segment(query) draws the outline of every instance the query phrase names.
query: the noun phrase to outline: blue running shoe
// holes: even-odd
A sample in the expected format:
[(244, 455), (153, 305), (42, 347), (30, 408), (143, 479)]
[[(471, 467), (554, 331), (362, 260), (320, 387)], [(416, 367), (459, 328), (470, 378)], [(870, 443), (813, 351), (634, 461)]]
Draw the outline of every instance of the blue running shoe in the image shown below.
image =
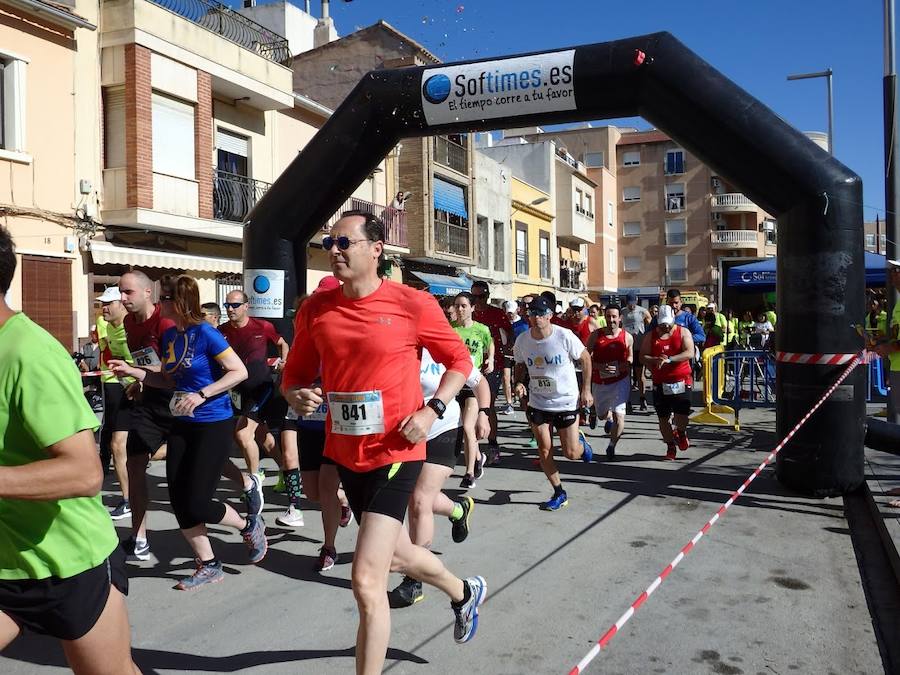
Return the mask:
[(610, 434), (612, 430), (613, 426), (613, 422), (611, 419), (607, 419), (604, 425), (604, 431), (606, 434)]
[(240, 533), (248, 550), (249, 559), (251, 563), (258, 563), (265, 557), (268, 546), (265, 531), (265, 525), (262, 516), (255, 516), (251, 515), (246, 518), (247, 524), (245, 528)]
[(582, 432), (579, 432), (579, 439), (583, 449), (583, 453), (581, 458), (583, 462), (588, 463), (592, 462), (593, 456), (593, 451), (592, 447), (587, 440), (585, 436)]
[(546, 502), (540, 504), (540, 509), (547, 511), (555, 511), (567, 506), (568, 505), (567, 494), (563, 490), (560, 494), (553, 497)]
[(484, 602), (486, 595), (486, 580), (480, 576), (466, 578), (464, 582), (468, 587), (470, 594), (469, 600), (458, 606), (451, 602), (451, 607), (455, 614), (454, 637), (455, 641), (460, 644), (470, 641), (475, 635), (478, 624), (478, 609)]

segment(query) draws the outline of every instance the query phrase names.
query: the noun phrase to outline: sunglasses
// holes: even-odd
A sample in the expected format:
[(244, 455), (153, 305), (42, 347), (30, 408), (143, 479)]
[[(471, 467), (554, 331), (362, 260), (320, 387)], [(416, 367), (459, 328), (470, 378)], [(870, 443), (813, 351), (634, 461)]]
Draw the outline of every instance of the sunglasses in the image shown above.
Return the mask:
[(344, 251), (348, 250), (350, 246), (363, 241), (368, 241), (368, 239), (362, 239), (352, 240), (345, 236), (340, 236), (336, 238), (331, 236), (325, 236), (322, 241), (322, 246), (325, 251), (330, 251), (336, 244), (339, 250)]
[(529, 316), (536, 317), (549, 317), (553, 313), (549, 311), (545, 311), (528, 311)]
[(169, 301), (174, 301), (174, 295), (170, 294), (163, 294), (165, 295), (160, 295), (159, 300), (160, 302)]
[(227, 302), (223, 304), (226, 309), (236, 309), (242, 305), (246, 303), (243, 302)]

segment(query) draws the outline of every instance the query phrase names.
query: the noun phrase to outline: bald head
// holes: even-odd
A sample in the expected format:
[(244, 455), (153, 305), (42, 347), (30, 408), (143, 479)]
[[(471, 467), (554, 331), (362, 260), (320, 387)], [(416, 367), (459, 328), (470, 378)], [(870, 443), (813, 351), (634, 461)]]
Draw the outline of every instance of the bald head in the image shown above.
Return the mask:
[(149, 316), (152, 312), (152, 300), (153, 282), (146, 274), (138, 270), (131, 270), (122, 275), (119, 282), (122, 303), (128, 312)]

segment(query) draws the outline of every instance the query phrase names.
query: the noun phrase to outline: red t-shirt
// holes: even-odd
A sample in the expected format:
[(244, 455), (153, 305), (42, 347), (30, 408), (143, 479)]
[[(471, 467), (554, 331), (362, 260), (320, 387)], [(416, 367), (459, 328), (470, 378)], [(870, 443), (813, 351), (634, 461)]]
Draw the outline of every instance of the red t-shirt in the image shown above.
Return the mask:
[(419, 347), (426, 347), (436, 362), (467, 377), (471, 374), (472, 364), (468, 349), (450, 325), (433, 296), (386, 279), (374, 293), (359, 299), (347, 298), (340, 289), (316, 293), (306, 300), (295, 320), (295, 337), (282, 377), (282, 388), (308, 386), (320, 377), (324, 393), (380, 392), (385, 432), (357, 436), (332, 431), (332, 415), (337, 414), (334, 406), (330, 406), (326, 424), (325, 456), (354, 471), (364, 472), (401, 461), (425, 460), (425, 443), (410, 444), (399, 432), (400, 421), (424, 405), (420, 379)]
[[(593, 368), (592, 373), (592, 381), (599, 384), (610, 384), (621, 380), (628, 376), (628, 349), (626, 341), (627, 332), (621, 329), (619, 335), (615, 336), (610, 335), (601, 330), (595, 343), (592, 353)], [(605, 377), (601, 374), (604, 370), (604, 365), (614, 363), (619, 364), (619, 374), (611, 377)]]
[(169, 319), (162, 319), (159, 308), (156, 304), (153, 314), (146, 320), (142, 322), (137, 321), (135, 314), (129, 313), (125, 316), (123, 324), (126, 332), (128, 347), (131, 352), (150, 347), (156, 352), (157, 356), (162, 356), (160, 349), (160, 338), (164, 331), (176, 325)]
[(509, 340), (513, 334), (510, 322), (504, 311), (500, 308), (489, 305), (482, 309), (476, 309), (473, 314), (473, 320), (481, 323), (489, 328), (494, 344), (494, 369), (501, 373), (504, 365), (503, 346), (503, 342), (500, 331), (504, 330)]
[[(652, 369), (652, 380), (654, 384), (685, 382), (688, 387), (692, 386), (692, 370), (690, 361), (682, 361), (675, 363), (667, 363), (656, 369)], [(651, 336), (651, 355), (655, 357), (662, 356), (673, 356), (681, 353), (683, 346), (683, 332), (688, 329), (675, 325), (668, 339), (660, 339), (657, 328), (653, 329)]]
[(281, 338), (271, 322), (250, 317), (244, 327), (238, 327), (229, 322), (217, 327), (232, 348), (245, 364), (254, 362), (265, 361), (267, 356), (267, 343), (277, 344)]
[(589, 317), (585, 317), (577, 326), (574, 331), (585, 345), (593, 330)]

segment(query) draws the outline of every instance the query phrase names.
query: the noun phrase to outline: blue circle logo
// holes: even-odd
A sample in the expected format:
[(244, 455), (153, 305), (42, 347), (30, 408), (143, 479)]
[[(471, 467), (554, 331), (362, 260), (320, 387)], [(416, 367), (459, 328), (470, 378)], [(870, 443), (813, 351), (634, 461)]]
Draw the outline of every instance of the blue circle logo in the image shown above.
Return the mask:
[(266, 276), (261, 275), (254, 277), (253, 284), (253, 288), (256, 293), (263, 294), (267, 293), (270, 289), (271, 285), (270, 280)]
[(430, 77), (425, 82), (423, 86), (423, 94), (426, 100), (434, 105), (442, 102), (447, 99), (450, 93), (451, 85), (451, 80), (445, 75), (439, 74)]

